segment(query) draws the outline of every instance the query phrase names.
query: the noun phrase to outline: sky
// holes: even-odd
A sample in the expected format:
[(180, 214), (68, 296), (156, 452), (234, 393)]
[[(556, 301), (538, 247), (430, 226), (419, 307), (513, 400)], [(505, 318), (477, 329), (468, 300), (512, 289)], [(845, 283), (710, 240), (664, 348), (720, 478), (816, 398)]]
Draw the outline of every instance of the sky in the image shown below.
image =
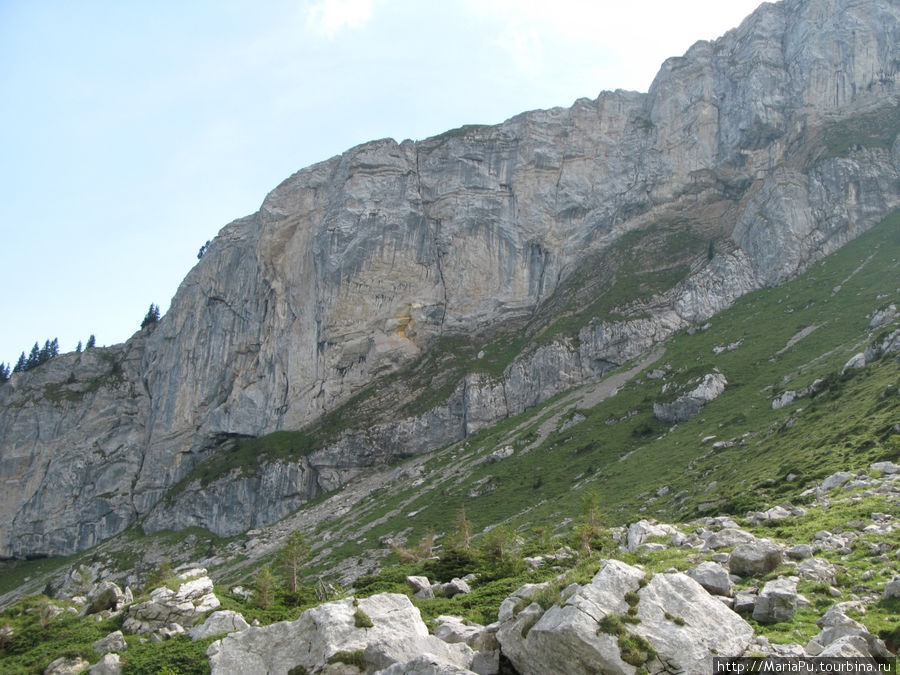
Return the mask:
[(495, 124), (526, 110), (570, 105), (579, 97), (595, 98), (602, 90), (647, 90), (664, 59), (682, 54), (698, 39), (714, 39), (740, 23), (759, 4), (758, 0), (554, 0), (165, 0), (143, 1), (0, 0), (0, 362), (12, 363), (36, 341), (58, 338), (63, 353), (95, 334), (98, 347), (124, 341), (136, 331), (152, 302), (165, 312), (182, 279), (196, 262), (198, 249), (230, 221), (256, 211), (269, 191), (295, 171), (374, 138), (422, 139), (465, 124)]

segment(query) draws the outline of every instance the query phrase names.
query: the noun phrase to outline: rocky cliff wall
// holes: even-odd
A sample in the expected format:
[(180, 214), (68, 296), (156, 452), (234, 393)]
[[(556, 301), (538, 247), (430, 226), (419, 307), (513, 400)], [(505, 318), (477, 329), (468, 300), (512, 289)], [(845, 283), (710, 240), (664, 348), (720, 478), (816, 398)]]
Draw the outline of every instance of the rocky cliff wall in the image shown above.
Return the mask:
[[(0, 556), (68, 553), (88, 546), (145, 518), (148, 530), (196, 523), (226, 534), (268, 521), (375, 463), (437, 447), (609, 370), (687, 325), (705, 319), (751, 289), (784, 281), (871, 226), (900, 203), (897, 137), (823, 158), (829, 147), (816, 133), (851, 116), (897, 106), (896, 76), (900, 61), (900, 7), (892, 1), (788, 0), (758, 10), (740, 26), (714, 42), (698, 42), (684, 56), (666, 61), (647, 94), (619, 91), (577, 101), (571, 108), (525, 113), (494, 127), (463, 128), (420, 142), (383, 140), (363, 145), (294, 174), (268, 195), (257, 213), (226, 226), (182, 284), (161, 323), (117, 347), (61, 357), (0, 387), (0, 514)], [(703, 221), (710, 236), (725, 237), (712, 260), (692, 260), (692, 274), (662, 295), (624, 311), (622, 320), (592, 322), (575, 335), (526, 350), (499, 378), (470, 373), (443, 404), (410, 418), (363, 425), (301, 461), (183, 491), (173, 501), (160, 499), (225, 437), (300, 428), (339, 406), (375, 379), (408, 365), (440, 335), (479, 330), (532, 316), (549, 306), (575, 271), (630, 231), (680, 219)]]

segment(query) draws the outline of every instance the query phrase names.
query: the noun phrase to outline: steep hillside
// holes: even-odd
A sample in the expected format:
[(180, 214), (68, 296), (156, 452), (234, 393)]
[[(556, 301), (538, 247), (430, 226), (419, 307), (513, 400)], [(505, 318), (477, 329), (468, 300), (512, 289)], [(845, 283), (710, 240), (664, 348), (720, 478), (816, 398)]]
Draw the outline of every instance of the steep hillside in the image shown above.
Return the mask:
[[(37, 673), (65, 654), (91, 664), (100, 657), (91, 645), (119, 629), (126, 633), (115, 648), (126, 672), (257, 672), (259, 659), (290, 665), (329, 657), (366, 672), (374, 670), (384, 645), (409, 645), (409, 655), (437, 649), (434, 637), (467, 644), (480, 651), (458, 655), (477, 672), (495, 672), (501, 654), (523, 674), (542, 660), (554, 659), (553, 672), (584, 672), (608, 657), (664, 673), (663, 660), (687, 656), (686, 643), (703, 647), (691, 659), (717, 656), (886, 655), (900, 647), (897, 502), (900, 492), (900, 314), (900, 211), (788, 283), (750, 293), (707, 323), (681, 331), (656, 349), (599, 381), (572, 390), (436, 452), (358, 478), (274, 525), (225, 541), (196, 528), (147, 536), (134, 529), (70, 559), (6, 563), (0, 580), (3, 606), (29, 592), (46, 591), (10, 605), (0, 615), (0, 670)], [(211, 626), (191, 638), (151, 617), (146, 594), (84, 617), (77, 614), (90, 604), (76, 596), (88, 588), (95, 598), (110, 580), (149, 591), (165, 565), (207, 568), (218, 585), (204, 584), (203, 607), (177, 620)], [(297, 528), (312, 545), (312, 560), (304, 565), (297, 593), (276, 580), (271, 600), (262, 600), (261, 571)], [(578, 602), (600, 603), (597, 612), (619, 617), (584, 626), (589, 634), (609, 633), (616, 639), (574, 652), (557, 650), (580, 627), (553, 618)], [(722, 374), (728, 384), (689, 418), (674, 424), (657, 418), (711, 375)], [(391, 621), (396, 633), (367, 632), (363, 650), (355, 634), (312, 632), (303, 610), (320, 606), (313, 625), (346, 624), (349, 615), (358, 629), (387, 623), (379, 604), (389, 600), (406, 608)], [(605, 605), (612, 573), (648, 577), (618, 609)], [(738, 545), (755, 541), (779, 554), (765, 570), (740, 569)], [(260, 628), (206, 618), (212, 604), (262, 623)], [(469, 582), (450, 598), (440, 583), (465, 574)], [(711, 643), (704, 615), (729, 628)], [(434, 636), (404, 634), (402, 625), (418, 626), (423, 618)], [(460, 514), (468, 520), (468, 552), (461, 552)], [(304, 645), (333, 643), (325, 657)], [(148, 596), (165, 608), (167, 589)], [(424, 575), (438, 585), (416, 593)], [(169, 640), (141, 642), (146, 630)], [(837, 640), (857, 635), (853, 652)], [(174, 591), (187, 581), (173, 576), (166, 581)], [(688, 641), (673, 652), (669, 640)], [(712, 596), (679, 575), (697, 580)]]
[[(268, 524), (372, 469), (464, 440), (475, 455), (487, 440), (502, 441), (519, 416), (575, 386), (592, 383), (681, 330), (699, 328), (748, 292), (784, 283), (883, 220), (900, 204), (900, 151), (896, 86), (900, 9), (893, 1), (787, 0), (762, 6), (738, 28), (665, 63), (647, 93), (613, 92), (561, 109), (525, 113), (494, 127), (465, 127), (422, 142), (375, 141), (299, 172), (274, 189), (257, 213), (227, 225), (180, 287), (165, 317), (121, 346), (61, 356), (0, 386), (0, 557), (73, 554), (138, 524), (146, 532), (197, 525), (225, 537)], [(517, 514), (522, 492), (498, 486), (487, 492)], [(554, 461), (577, 456), (561, 435), (535, 438), (555, 445)], [(544, 466), (533, 481), (583, 481), (578, 472), (543, 476)], [(630, 425), (610, 425), (611, 440), (581, 439), (583, 445), (611, 443)], [(703, 374), (682, 365), (673, 387)], [(617, 419), (641, 407), (637, 400), (608, 413)], [(599, 424), (595, 418), (572, 428), (573, 437)], [(646, 420), (643, 434), (652, 438), (661, 425)], [(724, 368), (742, 349), (722, 354)], [(673, 490), (680, 479), (661, 473)], [(638, 470), (622, 483), (647, 478)], [(673, 448), (688, 442), (675, 431)]]

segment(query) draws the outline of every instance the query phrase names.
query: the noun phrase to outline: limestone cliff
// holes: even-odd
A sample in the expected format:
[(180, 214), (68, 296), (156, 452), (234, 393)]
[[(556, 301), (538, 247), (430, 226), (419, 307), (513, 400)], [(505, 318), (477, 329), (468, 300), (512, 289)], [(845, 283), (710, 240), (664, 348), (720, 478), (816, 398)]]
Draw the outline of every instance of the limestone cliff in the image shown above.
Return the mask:
[[(900, 63), (900, 5), (889, 0), (788, 0), (763, 5), (737, 29), (665, 62), (647, 94), (617, 91), (561, 109), (528, 112), (493, 127), (464, 127), (421, 142), (378, 140), (297, 172), (267, 196), (258, 212), (225, 226), (182, 284), (161, 322), (115, 347), (65, 355), (0, 387), (0, 556), (55, 555), (82, 549), (140, 521), (148, 531), (197, 524), (227, 535), (271, 521), (372, 465), (438, 447), (615, 367), (683, 328), (706, 319), (752, 289), (783, 282), (876, 223), (900, 204), (900, 146), (896, 79)], [(233, 451), (233, 439), (314, 425), (328, 414), (343, 416), (341, 426), (303, 456), (266, 460), (252, 473), (237, 467), (209, 480), (185, 480), (193, 468)], [(435, 352), (455, 336), (483, 336), (484, 344), (515, 343), (512, 355), (497, 373), (473, 359), (461, 370)], [(386, 376), (406, 373), (429, 358), (439, 365), (433, 374), (411, 379)], [(366, 417), (340, 412), (367, 390)], [(635, 298), (614, 295), (635, 278)], [(596, 297), (614, 304), (591, 314)]]

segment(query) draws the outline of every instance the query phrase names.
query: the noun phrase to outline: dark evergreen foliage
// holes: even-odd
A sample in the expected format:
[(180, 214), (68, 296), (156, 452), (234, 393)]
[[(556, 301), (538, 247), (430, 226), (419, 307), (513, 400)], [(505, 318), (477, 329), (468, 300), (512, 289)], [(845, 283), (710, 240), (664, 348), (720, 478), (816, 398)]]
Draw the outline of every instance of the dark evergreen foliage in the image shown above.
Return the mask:
[(95, 347), (95, 341), (96, 343), (95, 337), (92, 333), (88, 338), (85, 349), (90, 349)]
[(143, 329), (158, 322), (160, 317), (160, 311), (158, 306), (152, 303), (151, 303), (150, 307), (141, 324), (141, 329)]
[(10, 375), (10, 369), (9, 365), (4, 362), (0, 362), (0, 383), (8, 382)]
[(14, 373), (22, 372), (26, 369), (26, 365), (27, 361), (24, 352), (22, 352), (13, 370)]
[(202, 258), (207, 250), (211, 242), (210, 240), (207, 240), (204, 245), (201, 246), (197, 255), (198, 260)]

